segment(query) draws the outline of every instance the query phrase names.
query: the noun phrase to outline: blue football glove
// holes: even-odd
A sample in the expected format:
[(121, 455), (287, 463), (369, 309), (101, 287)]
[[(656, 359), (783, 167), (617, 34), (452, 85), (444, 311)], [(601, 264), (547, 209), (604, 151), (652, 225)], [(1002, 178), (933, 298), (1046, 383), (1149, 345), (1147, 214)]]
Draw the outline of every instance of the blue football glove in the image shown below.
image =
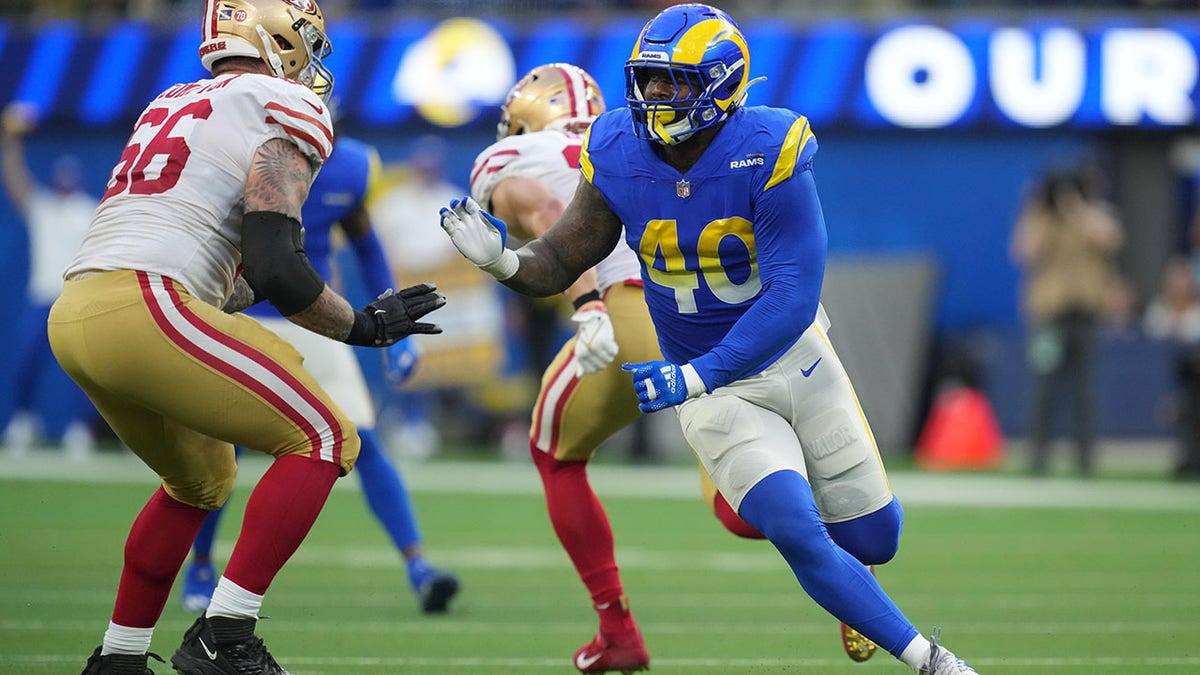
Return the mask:
[(384, 373), (386, 382), (394, 389), (400, 389), (414, 373), (417, 367), (420, 357), (420, 349), (409, 339), (403, 339), (384, 349)]
[(515, 252), (506, 248), (507, 230), (506, 224), (485, 211), (469, 196), (459, 200), (452, 200), (448, 207), (440, 209), (441, 225), (461, 254), (477, 266), (502, 282), (516, 274), (519, 261)]
[(626, 363), (622, 365), (622, 369), (632, 373), (635, 391), (639, 400), (639, 409), (646, 414), (678, 405), (690, 398), (706, 393), (707, 387), (693, 366), (686, 364), (680, 366), (663, 360), (657, 360), (636, 364)]

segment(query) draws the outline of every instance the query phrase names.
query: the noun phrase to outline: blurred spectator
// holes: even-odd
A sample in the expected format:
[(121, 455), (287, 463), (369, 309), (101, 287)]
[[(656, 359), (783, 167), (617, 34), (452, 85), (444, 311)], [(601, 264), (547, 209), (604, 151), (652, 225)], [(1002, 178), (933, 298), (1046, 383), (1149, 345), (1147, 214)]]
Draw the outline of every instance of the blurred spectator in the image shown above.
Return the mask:
[[(64, 155), (55, 160), (50, 187), (39, 185), (27, 166), (23, 138), (35, 127), (37, 110), (29, 104), (17, 102), (6, 106), (0, 116), (0, 144), (3, 183), (8, 198), (27, 226), (30, 254), (30, 271), (27, 306), (21, 317), (16, 353), (11, 356), (19, 369), (11, 390), (0, 405), (0, 423), (6, 423), (5, 442), (16, 454), (25, 451), (44, 433), (61, 441), (71, 458), (82, 459), (91, 454), (94, 443), (90, 425), (95, 411), (82, 392), (62, 371), (53, 357), (47, 337), (47, 321), (50, 307), (63, 289), (62, 275), (88, 228), (98, 201), (82, 189), (82, 168), (78, 157)], [(64, 395), (58, 404), (63, 420), (39, 419), (35, 412), (35, 396), (44, 385), (52, 385)]]
[(1179, 389), (1172, 414), (1179, 437), (1179, 457), (1175, 469), (1178, 477), (1200, 477), (1200, 299), (1190, 263), (1184, 257), (1170, 260), (1164, 271), (1162, 286), (1157, 297), (1149, 305), (1143, 323), (1146, 333), (1153, 337), (1172, 341), (1176, 347), (1176, 376)]
[[(393, 274), (398, 288), (410, 285), (411, 279), (436, 280), (442, 293), (454, 299), (456, 281), (441, 274), (447, 264), (458, 264), (456, 251), (445, 236), (440, 236), (438, 210), (452, 199), (464, 197), (465, 190), (446, 179), (446, 143), (435, 135), (425, 135), (414, 140), (402, 179), (392, 186), (381, 188), (369, 207), (387, 257), (393, 264)], [(389, 445), (410, 456), (424, 459), (436, 453), (441, 444), (441, 435), (432, 420), (436, 400), (432, 392), (417, 387), (386, 396), (396, 409), (382, 415), (380, 424), (391, 437)], [(438, 343), (420, 342), (426, 357), (422, 375), (439, 370)]]
[(1115, 257), (1123, 243), (1123, 234), (1112, 207), (1095, 193), (1095, 185), (1083, 171), (1048, 172), (1036, 185), (1023, 206), (1011, 242), (1011, 255), (1023, 272), (1023, 309), (1030, 327), (1029, 365), (1035, 379), (1031, 428), (1032, 455), (1031, 468), (1036, 475), (1047, 472), (1053, 417), (1060, 398), (1058, 390), (1062, 383), (1069, 384), (1078, 470), (1085, 475), (1092, 473), (1094, 437), (1092, 375), (1093, 344), (1097, 326), (1102, 320), (1116, 274)]
[(1182, 258), (1175, 258), (1168, 262), (1163, 275), (1162, 286), (1158, 294), (1148, 306), (1143, 322), (1144, 331), (1153, 338), (1166, 339), (1185, 344), (1200, 344), (1200, 299), (1197, 295), (1197, 285), (1187, 260)]

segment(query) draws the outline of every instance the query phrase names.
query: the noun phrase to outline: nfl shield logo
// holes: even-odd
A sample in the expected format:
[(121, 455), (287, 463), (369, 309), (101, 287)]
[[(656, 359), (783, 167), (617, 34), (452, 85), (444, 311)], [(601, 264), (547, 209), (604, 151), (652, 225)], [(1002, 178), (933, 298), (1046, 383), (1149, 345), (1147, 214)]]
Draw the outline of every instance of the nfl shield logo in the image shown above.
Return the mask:
[(676, 184), (677, 192), (677, 196), (681, 198), (686, 198), (690, 196), (690, 182), (684, 179), (680, 179)]

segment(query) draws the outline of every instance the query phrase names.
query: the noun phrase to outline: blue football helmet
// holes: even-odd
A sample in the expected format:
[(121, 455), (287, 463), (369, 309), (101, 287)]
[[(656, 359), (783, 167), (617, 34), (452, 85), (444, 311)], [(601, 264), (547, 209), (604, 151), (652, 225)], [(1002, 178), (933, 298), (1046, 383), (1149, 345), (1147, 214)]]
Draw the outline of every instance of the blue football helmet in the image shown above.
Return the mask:
[[(749, 50), (745, 39), (735, 21), (725, 11), (699, 3), (676, 5), (661, 12), (645, 25), (625, 66), (627, 103), (633, 116), (635, 130), (639, 137), (666, 145), (678, 144), (700, 130), (719, 124), (744, 102), (748, 86)], [(656, 77), (672, 82), (676, 93), (673, 100), (652, 101), (645, 98), (646, 87)]]

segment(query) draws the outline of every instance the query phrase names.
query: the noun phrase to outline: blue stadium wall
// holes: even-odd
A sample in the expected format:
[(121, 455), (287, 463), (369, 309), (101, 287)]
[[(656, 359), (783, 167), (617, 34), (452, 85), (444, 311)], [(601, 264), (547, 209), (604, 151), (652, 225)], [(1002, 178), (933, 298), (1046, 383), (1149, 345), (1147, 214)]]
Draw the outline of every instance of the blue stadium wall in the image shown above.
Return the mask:
[[(933, 320), (939, 337), (983, 330), (1009, 335), (1021, 332), (1017, 303), (1017, 272), (1007, 258), (1008, 238), (1024, 188), (1043, 169), (1102, 154), (1105, 135), (1119, 133), (1157, 134), (1195, 129), (1195, 79), (1166, 103), (1129, 93), (1129, 101), (1115, 100), (1100, 84), (1123, 76), (1105, 71), (1123, 47), (1176, 63), (1183, 54), (1200, 63), (1200, 21), (1170, 21), (1147, 25), (1129, 18), (1089, 22), (1043, 17), (1015, 25), (979, 17), (932, 24), (912, 17), (881, 23), (839, 20), (800, 24), (787, 19), (757, 18), (742, 22), (754, 52), (753, 74), (769, 78), (751, 89), (750, 103), (788, 106), (810, 116), (821, 147), (815, 167), (834, 256), (930, 256), (938, 267), (939, 281)], [(355, 19), (330, 23), (342, 132), (376, 143), (385, 162), (406, 159), (414, 137), (437, 132), (449, 143), (451, 177), (464, 185), (474, 154), (493, 139), (497, 101), (518, 74), (539, 63), (559, 60), (580, 63), (597, 77), (611, 108), (623, 101), (622, 65), (643, 18), (618, 18), (596, 26), (564, 18), (528, 25), (504, 22), (402, 20), (383, 25)], [(0, 101), (30, 100), (44, 111), (41, 129), (27, 142), (34, 173), (45, 178), (56, 154), (74, 152), (88, 168), (88, 191), (100, 195), (133, 121), (148, 99), (171, 84), (204, 76), (195, 53), (199, 33), (194, 26), (174, 27), (129, 23), (98, 30), (63, 21), (30, 33), (0, 22)], [(20, 298), (26, 273), (25, 234), (7, 201), (0, 201), (0, 244), (5, 252), (0, 278), (12, 299)], [(1047, 105), (1037, 82), (1054, 65), (1076, 98)], [(1106, 433), (1133, 435), (1164, 433), (1161, 424), (1103, 416)], [(1025, 83), (997, 66), (1001, 54), (1033, 57), (1032, 74)], [(1021, 433), (1024, 419), (1015, 406), (1000, 412), (1007, 430)], [(12, 347), (13, 327), (0, 324), (0, 351)], [(12, 364), (0, 365), (0, 384), (11, 380)], [(902, 82), (899, 90), (886, 89), (887, 76)], [(485, 80), (487, 95), (471, 96)], [(1170, 384), (1158, 381), (1155, 397)]]

